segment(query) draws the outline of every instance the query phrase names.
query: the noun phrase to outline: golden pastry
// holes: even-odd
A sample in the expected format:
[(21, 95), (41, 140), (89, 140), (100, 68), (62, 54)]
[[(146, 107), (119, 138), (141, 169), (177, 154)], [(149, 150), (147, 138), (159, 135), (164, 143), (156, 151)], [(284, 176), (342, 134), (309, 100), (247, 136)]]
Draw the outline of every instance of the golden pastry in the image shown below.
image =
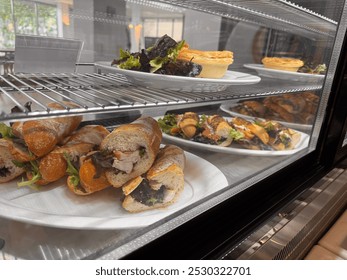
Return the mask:
[(233, 53), (229, 51), (204, 51), (191, 49), (187, 48), (183, 48), (179, 53), (177, 59), (187, 61), (191, 61), (202, 66), (202, 70), (198, 77), (205, 78), (222, 78), (225, 74), (227, 70), (229, 65), (233, 63)]
[(299, 68), (303, 66), (304, 64), (305, 63), (301, 60), (292, 58), (269, 57), (265, 57), (261, 60), (265, 68), (288, 71), (295, 72), (297, 72)]

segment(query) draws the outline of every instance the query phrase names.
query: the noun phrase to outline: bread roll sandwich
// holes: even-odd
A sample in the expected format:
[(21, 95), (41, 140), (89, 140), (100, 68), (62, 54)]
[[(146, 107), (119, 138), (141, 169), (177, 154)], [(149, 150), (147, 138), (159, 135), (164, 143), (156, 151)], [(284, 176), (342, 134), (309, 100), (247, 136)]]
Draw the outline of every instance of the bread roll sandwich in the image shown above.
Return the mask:
[(17, 177), (23, 173), (24, 173), (24, 169), (19, 167), (18, 166), (14, 164), (14, 159), (8, 148), (9, 144), (9, 142), (1, 137), (0, 142), (0, 183), (3, 183), (8, 182)]
[(109, 165), (106, 171), (106, 177), (113, 187), (119, 188), (128, 181), (146, 172), (152, 165), (156, 157), (159, 150), (162, 137), (162, 133), (156, 121), (150, 117), (142, 117), (129, 124), (122, 125), (114, 129), (102, 142), (100, 146), (100, 156), (103, 160), (104, 164), (108, 161)]
[[(32, 153), (38, 157), (41, 157), (47, 154), (54, 149), (57, 144), (74, 131), (78, 127), (82, 120), (82, 116), (70, 116), (68, 117), (60, 117), (47, 119), (33, 120), (27, 121), (22, 124), (21, 131), (24, 141), (28, 148)], [(51, 103), (46, 106), (53, 110), (61, 110), (66, 108), (58, 103)], [(77, 108), (78, 106), (72, 102), (64, 101), (62, 103), (71, 108)]]
[(274, 57), (265, 57), (261, 60), (265, 68), (294, 72), (297, 72), (301, 66), (302, 67), (304, 64), (303, 60), (291, 58)]
[(274, 99), (270, 97), (268, 97), (264, 99), (263, 103), (265, 107), (269, 109), (276, 118), (277, 115), (279, 119), (292, 123), (295, 122), (295, 116), (287, 111), (285, 108), (276, 103)]
[(11, 139), (7, 139), (8, 141), (8, 148), (14, 159), (15, 160), (19, 162), (27, 162), (32, 161), (37, 159), (38, 157), (29, 151), (28, 147), (27, 147), (25, 142), (24, 139), (17, 138), (13, 138)]
[(317, 95), (313, 92), (303, 92), (302, 94), (301, 92), (302, 99), (303, 97), (306, 103), (305, 108), (305, 112), (309, 113), (310, 114), (315, 115), (316, 111), (318, 107), (319, 101), (320, 99), (318, 95)]
[(15, 123), (10, 126), (4, 123), (0, 123), (0, 133), (2, 137), (2, 138), (6, 139), (7, 143), (7, 148), (11, 154), (11, 158), (12, 157), (14, 161), (21, 162), (28, 162), (37, 158), (35, 155), (30, 152), (22, 136), (22, 133), (14, 128), (14, 125), (17, 124), (22, 125), (23, 123), (21, 122), (17, 122), (19, 123)]
[(159, 151), (158, 155), (154, 163), (148, 172), (131, 180), (124, 185), (122, 189), (125, 196), (122, 205), (124, 209), (130, 212), (137, 212), (166, 207), (174, 203), (178, 198), (184, 187), (184, 170), (186, 158), (182, 149), (173, 145), (167, 145)]
[(11, 126), (13, 133), (14, 136), (18, 138), (23, 138), (23, 122), (14, 122)]
[(293, 94), (284, 94), (280, 96), (272, 96), (271, 98), (272, 102), (273, 102), (285, 109), (288, 112), (292, 114), (297, 114), (302, 112), (305, 110), (306, 104), (305, 99), (300, 96), (301, 95)]
[(247, 101), (242, 101), (241, 105), (238, 105), (235, 109), (240, 113), (244, 115), (252, 116), (257, 117), (261, 116), (265, 116), (267, 112), (267, 108), (260, 102), (255, 100), (245, 100)]
[(69, 139), (65, 145), (56, 148), (46, 155), (35, 162), (31, 161), (28, 169), (27, 166), (27, 176), (29, 180), (18, 184), (23, 185), (35, 183), (37, 185), (44, 185), (58, 180), (68, 174), (67, 173), (68, 161), (72, 164), (78, 164), (80, 157), (81, 157), (96, 148), (98, 148), (101, 142), (110, 132), (105, 127), (97, 125), (89, 125), (83, 127), (75, 132)]
[(200, 73), (197, 77), (206, 78), (222, 78), (225, 74), (227, 70), (229, 65), (233, 63), (233, 52), (224, 50), (222, 51), (204, 51), (192, 49), (188, 47), (183, 47), (179, 53), (177, 59), (185, 61), (191, 61), (202, 66), (202, 69)]

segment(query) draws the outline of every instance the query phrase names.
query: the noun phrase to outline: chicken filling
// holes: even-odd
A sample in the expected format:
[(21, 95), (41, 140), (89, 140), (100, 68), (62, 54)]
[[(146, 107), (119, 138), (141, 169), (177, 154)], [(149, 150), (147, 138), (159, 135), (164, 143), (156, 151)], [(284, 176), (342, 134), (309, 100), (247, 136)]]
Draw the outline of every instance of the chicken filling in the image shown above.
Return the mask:
[(136, 164), (145, 154), (146, 149), (144, 147), (140, 147), (139, 149), (132, 152), (123, 152), (117, 151), (111, 152), (107, 151), (97, 152), (91, 155), (93, 163), (96, 168), (96, 173), (95, 178), (100, 177), (101, 173), (106, 169), (114, 169), (116, 173), (122, 172), (127, 174), (131, 173), (134, 168)]
[(131, 173), (133, 169), (135, 164), (139, 161), (141, 157), (140, 154), (140, 150), (136, 150), (132, 152), (127, 152), (115, 151), (113, 152), (114, 156), (113, 160), (112, 167), (116, 169), (126, 173), (127, 174)]

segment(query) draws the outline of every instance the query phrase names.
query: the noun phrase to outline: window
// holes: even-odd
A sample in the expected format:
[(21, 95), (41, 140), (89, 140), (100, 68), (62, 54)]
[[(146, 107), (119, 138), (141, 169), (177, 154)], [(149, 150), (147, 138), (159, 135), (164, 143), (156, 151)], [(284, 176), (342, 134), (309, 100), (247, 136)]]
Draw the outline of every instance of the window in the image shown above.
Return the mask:
[(13, 16), (11, 10), (11, 4), (10, 0), (0, 0), (0, 47), (5, 49), (14, 47), (15, 34), (14, 31)]
[(43, 36), (57, 37), (58, 35), (57, 6), (45, 4), (32, 1), (6, 0), (0, 0), (0, 48), (14, 48), (15, 33), (16, 34), (38, 35)]
[(143, 20), (144, 26), (144, 38), (148, 37), (157, 38), (162, 36), (166, 34), (168, 35), (177, 41), (178, 41), (182, 40), (183, 32), (183, 19), (181, 18), (146, 18)]
[(41, 4), (37, 6), (38, 10), (38, 35), (53, 37), (57, 37), (58, 35), (58, 29), (57, 12), (57, 8), (56, 6), (44, 5)]

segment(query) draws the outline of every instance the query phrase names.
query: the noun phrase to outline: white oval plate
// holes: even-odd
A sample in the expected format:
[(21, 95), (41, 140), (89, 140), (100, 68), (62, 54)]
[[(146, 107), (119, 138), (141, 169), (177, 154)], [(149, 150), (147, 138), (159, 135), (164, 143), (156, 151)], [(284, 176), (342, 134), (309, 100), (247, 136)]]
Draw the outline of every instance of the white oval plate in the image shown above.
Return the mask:
[(245, 73), (233, 71), (227, 71), (223, 78), (217, 79), (205, 78), (187, 77), (168, 75), (163, 75), (129, 70), (121, 69), (115, 66), (111, 66), (111, 62), (96, 62), (94, 66), (123, 75), (132, 83), (144, 87), (168, 90), (190, 92), (216, 92), (224, 90), (229, 86), (234, 85), (246, 85), (260, 83), (261, 78), (257, 76)]
[(65, 179), (48, 186), (43, 186), (38, 190), (34, 190), (27, 187), (18, 188), (16, 181), (0, 185), (0, 216), (10, 219), (32, 224), (42, 225), (51, 227), (75, 229), (93, 229), (97, 230), (134, 228), (147, 226), (162, 219), (191, 204), (229, 185), (223, 173), (216, 167), (207, 161), (199, 157), (188, 152), (185, 152), (187, 163), (184, 171), (185, 177), (185, 185), (184, 189), (176, 203), (164, 209), (157, 209), (139, 213), (130, 213), (123, 209), (121, 205), (121, 189), (110, 188), (88, 196), (79, 196), (74, 194), (69, 191), (65, 184)]
[[(290, 150), (275, 151), (261, 150), (254, 150), (242, 148), (230, 147), (232, 146), (225, 147), (197, 142), (191, 140), (185, 139), (167, 134), (163, 132), (163, 139), (170, 143), (173, 143), (179, 146), (184, 146), (198, 149), (202, 150), (206, 150), (223, 153), (240, 155), (261, 156), (278, 156), (291, 155), (300, 151), (308, 147), (309, 141), (310, 138), (308, 134), (294, 130), (300, 134), (301, 138), (299, 142), (294, 149)], [(157, 120), (164, 117), (156, 117)], [(225, 117), (225, 119), (230, 119), (232, 118)]]
[[(248, 120), (254, 121), (256, 118), (251, 116), (241, 114), (236, 112), (231, 109), (236, 106), (240, 104), (238, 104), (234, 102), (229, 102), (231, 103), (225, 103), (220, 106), (220, 109), (225, 112), (231, 115), (231, 116), (240, 117), (241, 117)], [(278, 122), (282, 124), (287, 127), (300, 130), (308, 131), (312, 129), (312, 125), (305, 124), (293, 123), (285, 122), (273, 119), (273, 120)], [(258, 117), (257, 119), (263, 119)]]
[(285, 80), (297, 81), (306, 82), (318, 82), (322, 83), (324, 79), (325, 75), (311, 74), (305, 73), (295, 72), (280, 70), (266, 68), (261, 64), (244, 64), (245, 69), (246, 68), (255, 70), (261, 76), (278, 79)]

